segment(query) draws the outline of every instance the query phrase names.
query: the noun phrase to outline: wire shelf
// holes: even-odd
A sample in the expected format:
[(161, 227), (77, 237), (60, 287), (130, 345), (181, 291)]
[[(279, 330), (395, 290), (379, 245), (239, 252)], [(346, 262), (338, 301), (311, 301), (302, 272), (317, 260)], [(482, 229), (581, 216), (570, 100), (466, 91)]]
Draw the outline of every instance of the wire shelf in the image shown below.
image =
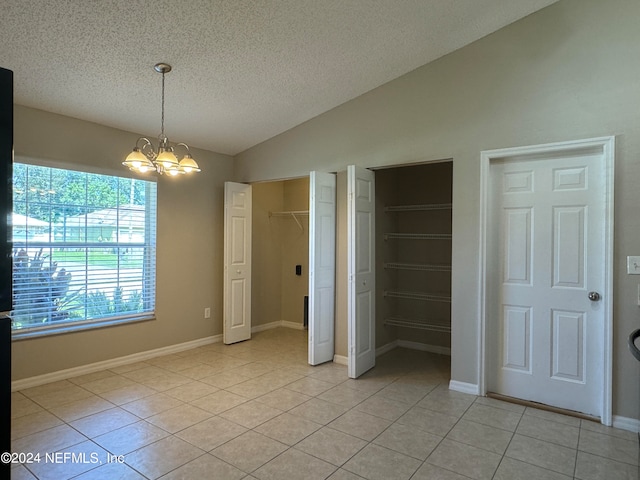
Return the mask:
[(443, 324), (429, 322), (427, 319), (411, 319), (400, 317), (388, 317), (383, 320), (386, 325), (409, 328), (438, 332), (447, 333), (451, 333), (451, 326)]
[(309, 216), (309, 210), (300, 210), (298, 211), (289, 211), (269, 212), (269, 217), (289, 217), (293, 218), (296, 223), (301, 230), (305, 230), (302, 225), (297, 216)]
[(451, 265), (424, 264), (399, 263), (395, 262), (388, 262), (384, 264), (384, 268), (387, 269), (405, 270), (420, 271), (443, 272), (451, 272)]
[(446, 203), (444, 204), (428, 204), (406, 205), (386, 206), (384, 209), (385, 212), (396, 212), (419, 211), (449, 210), (453, 207), (451, 203)]
[(450, 303), (451, 299), (450, 295), (438, 294), (432, 294), (419, 292), (399, 291), (385, 291), (384, 294), (385, 297), (405, 299), (419, 300), (437, 302), (441, 302)]
[(416, 240), (451, 240), (452, 236), (451, 234), (432, 234), (410, 233), (384, 233), (384, 240), (393, 239)]

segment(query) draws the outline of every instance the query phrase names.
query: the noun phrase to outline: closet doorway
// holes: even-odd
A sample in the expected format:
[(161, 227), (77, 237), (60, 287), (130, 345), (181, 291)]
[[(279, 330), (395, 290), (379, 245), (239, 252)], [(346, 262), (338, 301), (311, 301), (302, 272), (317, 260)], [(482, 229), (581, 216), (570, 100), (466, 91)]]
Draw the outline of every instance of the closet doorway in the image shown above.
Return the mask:
[[(242, 189), (250, 191), (245, 197), (250, 199), (250, 211), (234, 217), (237, 209), (230, 198), (225, 204), (225, 265), (224, 320), (225, 344), (250, 339), (251, 333), (283, 326), (299, 330), (308, 330), (308, 363), (314, 365), (333, 360), (334, 350), (335, 284), (335, 175), (312, 171), (309, 177), (244, 185), (229, 182), (225, 186), (227, 191)], [(244, 283), (250, 287), (236, 290), (243, 293), (234, 296), (234, 273), (245, 268), (235, 260), (249, 258), (250, 265)], [(242, 324), (245, 336), (233, 336), (232, 341), (227, 342), (228, 333)]]
[(450, 355), (451, 334), (452, 182), (452, 161), (386, 169), (376, 171), (377, 201), (381, 208), (377, 212), (377, 253), (381, 263), (377, 269), (380, 287), (380, 305), (376, 317), (385, 336), (382, 340), (382, 345), (397, 341), (398, 345), (437, 353)]
[(301, 330), (305, 328), (305, 299), (308, 295), (309, 251), (309, 177), (290, 180), (256, 183), (252, 185), (253, 206), (252, 219), (252, 293), (251, 297), (252, 315), (251, 323), (253, 332), (265, 330), (277, 326), (284, 326)]

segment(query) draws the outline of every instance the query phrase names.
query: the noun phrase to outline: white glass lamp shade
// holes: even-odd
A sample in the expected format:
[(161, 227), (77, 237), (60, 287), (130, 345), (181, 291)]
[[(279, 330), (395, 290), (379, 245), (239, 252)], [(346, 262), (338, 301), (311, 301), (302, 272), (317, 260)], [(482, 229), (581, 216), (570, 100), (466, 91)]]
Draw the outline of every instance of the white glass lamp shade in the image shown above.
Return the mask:
[(174, 153), (170, 150), (164, 150), (162, 148), (159, 154), (154, 163), (161, 165), (164, 169), (168, 171), (174, 167), (178, 167), (179, 163)]
[(165, 173), (169, 174), (171, 176), (183, 175), (186, 172), (183, 172), (178, 163), (177, 165), (172, 166), (167, 169), (165, 169)]
[(201, 171), (196, 161), (192, 158), (190, 154), (186, 154), (179, 164), (180, 168), (184, 173), (199, 172)]
[(123, 163), (123, 165), (128, 167), (130, 170), (144, 172), (153, 167), (153, 165), (149, 159), (136, 147), (127, 157)]

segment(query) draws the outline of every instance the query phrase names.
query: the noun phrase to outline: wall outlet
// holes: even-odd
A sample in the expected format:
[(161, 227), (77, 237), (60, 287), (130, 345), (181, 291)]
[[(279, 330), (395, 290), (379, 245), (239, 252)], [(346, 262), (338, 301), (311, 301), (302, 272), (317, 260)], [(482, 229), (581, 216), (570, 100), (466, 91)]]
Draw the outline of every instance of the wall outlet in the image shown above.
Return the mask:
[(211, 316), (211, 309), (212, 308), (208, 307), (204, 309), (204, 317), (205, 319), (209, 319)]
[(630, 274), (636, 274), (640, 275), (640, 256), (627, 256), (627, 273)]

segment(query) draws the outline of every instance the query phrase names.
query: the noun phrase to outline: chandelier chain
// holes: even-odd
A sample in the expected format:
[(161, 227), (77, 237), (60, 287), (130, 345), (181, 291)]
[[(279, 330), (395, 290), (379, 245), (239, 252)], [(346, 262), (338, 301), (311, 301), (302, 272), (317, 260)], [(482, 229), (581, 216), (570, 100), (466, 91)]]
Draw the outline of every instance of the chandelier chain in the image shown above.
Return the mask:
[(161, 115), (161, 137), (164, 137), (164, 131), (165, 109), (165, 73), (163, 70), (162, 75), (162, 94)]

